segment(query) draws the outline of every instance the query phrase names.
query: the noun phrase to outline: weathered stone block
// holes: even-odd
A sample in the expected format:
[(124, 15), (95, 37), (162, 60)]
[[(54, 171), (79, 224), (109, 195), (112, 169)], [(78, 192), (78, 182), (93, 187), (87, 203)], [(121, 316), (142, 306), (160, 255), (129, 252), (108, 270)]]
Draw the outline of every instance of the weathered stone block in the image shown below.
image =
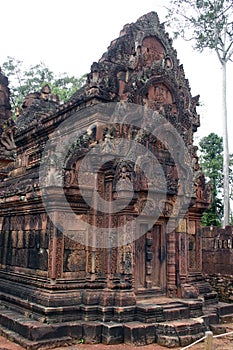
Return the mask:
[(83, 300), (84, 304), (89, 305), (94, 305), (99, 304), (99, 301), (101, 293), (99, 290), (92, 290), (90, 291), (86, 291), (83, 296)]
[(133, 306), (131, 307), (114, 307), (114, 310), (113, 321), (118, 322), (129, 322), (134, 320), (135, 318), (135, 307)]
[(225, 315), (221, 316), (221, 322), (225, 324), (228, 323), (232, 323), (233, 321), (233, 314), (228, 314), (230, 315)]
[(179, 337), (177, 336), (168, 336), (160, 334), (157, 337), (157, 343), (162, 346), (164, 346), (170, 348), (174, 348), (180, 346)]
[(100, 321), (107, 322), (113, 321), (114, 312), (114, 308), (112, 307), (108, 307), (98, 306), (98, 316)]
[(132, 291), (120, 291), (115, 294), (115, 305), (119, 306), (120, 307), (124, 307), (134, 305), (136, 304), (136, 300), (135, 293)]
[(213, 333), (215, 335), (226, 333), (226, 327), (222, 325), (216, 324), (211, 324), (210, 327), (210, 329)]
[(163, 312), (163, 308), (160, 306), (151, 304), (147, 305), (149, 304), (142, 305), (144, 304), (139, 304), (138, 306), (137, 304), (136, 320), (140, 321), (141, 322), (147, 323), (160, 322), (165, 321), (165, 316)]
[(145, 329), (144, 324), (143, 324), (139, 322), (129, 322), (124, 325), (124, 342), (127, 344), (133, 344), (137, 346), (140, 346), (148, 344), (146, 342)]
[(103, 323), (102, 330), (102, 343), (109, 345), (114, 344), (118, 344), (123, 343), (124, 339), (124, 328), (122, 324), (116, 323), (110, 323), (112, 322), (104, 324)]
[(115, 292), (110, 292), (110, 291), (108, 292), (102, 292), (100, 296), (100, 302), (99, 300), (100, 305), (105, 306), (110, 306), (114, 305)]
[(97, 322), (89, 322), (83, 324), (83, 338), (85, 342), (85, 343), (92, 344), (96, 344), (101, 343), (102, 337), (101, 338), (102, 332), (102, 324), (101, 324)]
[(151, 344), (156, 342), (156, 326), (151, 324), (146, 324), (145, 326), (144, 324), (145, 332), (146, 344)]
[(179, 338), (180, 346), (184, 347), (192, 343), (192, 336), (190, 335), (181, 335), (183, 336), (179, 336)]
[(211, 324), (215, 324), (219, 323), (219, 318), (217, 314), (213, 313), (209, 314), (207, 314), (203, 316), (202, 315), (202, 319), (203, 319), (205, 324), (207, 327), (211, 325)]
[(82, 305), (80, 309), (81, 309), (82, 315), (82, 319), (85, 321), (94, 321), (98, 320), (98, 306), (96, 305), (90, 306)]

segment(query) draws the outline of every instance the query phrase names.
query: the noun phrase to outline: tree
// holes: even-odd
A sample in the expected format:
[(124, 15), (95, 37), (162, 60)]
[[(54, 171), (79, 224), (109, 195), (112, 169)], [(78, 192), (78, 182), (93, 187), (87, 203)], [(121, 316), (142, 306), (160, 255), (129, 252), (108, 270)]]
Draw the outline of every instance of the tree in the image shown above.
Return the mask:
[(19, 60), (12, 57), (7, 57), (7, 61), (2, 64), (2, 70), (4, 74), (8, 77), (9, 81), (9, 85), (11, 92), (11, 102), (13, 113), (13, 115), (16, 110), (21, 104), (24, 99), (29, 93), (41, 90), (44, 85), (49, 84), (53, 93), (58, 94), (62, 102), (66, 102), (72, 95), (72, 94), (84, 84), (86, 75), (84, 75), (79, 78), (72, 76), (68, 76), (67, 73), (64, 73), (57, 75), (52, 71), (42, 62), (34, 66), (26, 67), (24, 66), (22, 61)]
[[(223, 183), (224, 179), (223, 172), (223, 138), (214, 133), (211, 133), (207, 136), (202, 138), (199, 143), (200, 157), (200, 164), (206, 178), (211, 181), (212, 187), (212, 202), (208, 211), (205, 212), (203, 216), (202, 221), (203, 226), (207, 226), (212, 225), (217, 226), (221, 226), (221, 221), (223, 214), (223, 209), (224, 209), (222, 196), (223, 192)], [(233, 182), (233, 155), (230, 155), (229, 182), (232, 186)]]
[(226, 91), (227, 87), (226, 78), (226, 74), (227, 62), (232, 61), (233, 49), (233, 0), (171, 0), (169, 6), (167, 18), (168, 22), (174, 29), (175, 37), (180, 36), (187, 40), (194, 40), (194, 48), (201, 52), (205, 49), (213, 50), (216, 54), (222, 69), (222, 111), (224, 162), (223, 160), (224, 183), (223, 187), (224, 193), (224, 218), (223, 222), (224, 228), (229, 222), (229, 153), (228, 140), (227, 117), (227, 106)]

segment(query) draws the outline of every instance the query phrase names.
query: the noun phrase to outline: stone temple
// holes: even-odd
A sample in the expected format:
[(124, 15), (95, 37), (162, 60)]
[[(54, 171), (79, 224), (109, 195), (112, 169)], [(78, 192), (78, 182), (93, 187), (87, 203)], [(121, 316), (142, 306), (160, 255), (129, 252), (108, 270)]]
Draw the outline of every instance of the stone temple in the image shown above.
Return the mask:
[(86, 342), (111, 344), (125, 342), (141, 345), (155, 342), (167, 346), (182, 346), (202, 336), (210, 323), (217, 323), (222, 309), (217, 302), (217, 297), (202, 275), (201, 216), (210, 202), (210, 190), (198, 165), (197, 149), (193, 144), (193, 135), (200, 125), (197, 112), (198, 96), (192, 97), (188, 81), (167, 34), (156, 13), (152, 12), (125, 26), (118, 39), (112, 41), (107, 51), (98, 62), (93, 63), (85, 85), (63, 105), (47, 84), (40, 92), (32, 93), (24, 100), (15, 123), (11, 118), (7, 78), (0, 73), (0, 126), (1, 130), (0, 185), (0, 292), (1, 302), (0, 323), (1, 331), (29, 349), (36, 349), (41, 346), (68, 343), (82, 339)]

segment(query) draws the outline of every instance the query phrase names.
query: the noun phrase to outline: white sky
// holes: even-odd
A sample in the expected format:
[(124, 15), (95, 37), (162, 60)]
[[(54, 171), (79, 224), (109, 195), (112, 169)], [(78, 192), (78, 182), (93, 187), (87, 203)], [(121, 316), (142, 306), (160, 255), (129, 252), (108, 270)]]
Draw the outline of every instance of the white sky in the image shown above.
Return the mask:
[[(42, 61), (52, 70), (57, 73), (64, 72), (77, 76), (89, 72), (92, 62), (98, 61), (109, 45), (112, 40), (118, 37), (120, 31), (126, 23), (134, 22), (141, 16), (151, 11), (156, 11), (162, 22), (166, 13), (163, 7), (169, 0), (119, 0), (115, 1), (99, 0), (80, 1), (76, 0), (40, 0), (39, 2), (30, 0), (9, 0), (1, 2), (0, 9), (1, 13), (0, 30), (1, 35), (0, 48), (0, 65), (5, 61), (7, 56), (12, 56), (25, 62), (26, 65), (36, 64)], [(197, 134), (199, 138), (208, 135), (211, 131), (222, 135), (221, 109), (221, 73), (220, 66), (214, 53), (205, 52), (201, 54), (194, 52), (187, 42), (175, 41), (174, 46), (177, 50), (180, 61), (184, 66), (186, 76), (189, 80), (193, 97), (200, 93), (203, 106), (197, 110), (201, 116), (201, 126)], [(233, 127), (233, 103), (232, 98), (233, 78), (233, 63), (228, 65), (228, 121), (230, 152), (233, 152), (233, 138), (231, 134)]]

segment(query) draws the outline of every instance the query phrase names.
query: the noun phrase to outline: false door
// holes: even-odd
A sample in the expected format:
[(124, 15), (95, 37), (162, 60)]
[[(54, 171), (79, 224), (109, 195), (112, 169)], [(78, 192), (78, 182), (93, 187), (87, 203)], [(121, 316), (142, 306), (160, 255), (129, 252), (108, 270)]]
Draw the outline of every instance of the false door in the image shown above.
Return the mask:
[(135, 291), (140, 292), (151, 290), (151, 291), (155, 290), (165, 292), (166, 288), (166, 255), (165, 242), (163, 228), (161, 225), (154, 225), (151, 229), (147, 231), (147, 224), (140, 224), (138, 228), (142, 234), (139, 239), (135, 240), (134, 269)]

